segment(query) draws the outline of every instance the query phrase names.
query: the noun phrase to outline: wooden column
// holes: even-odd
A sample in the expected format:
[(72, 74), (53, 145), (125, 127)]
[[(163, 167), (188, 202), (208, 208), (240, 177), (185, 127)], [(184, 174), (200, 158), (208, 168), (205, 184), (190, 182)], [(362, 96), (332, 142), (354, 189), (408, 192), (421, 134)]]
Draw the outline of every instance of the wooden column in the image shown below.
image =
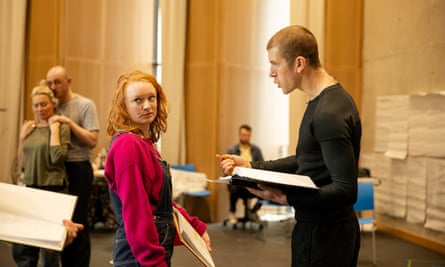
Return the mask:
[(325, 66), (328, 72), (334, 76), (353, 97), (360, 110), (361, 104), (362, 72), (362, 50), (363, 28), (363, 0), (326, 0), (325, 41)]
[[(206, 173), (209, 178), (214, 178), (219, 176), (218, 169), (218, 162), (215, 156), (218, 153), (217, 146), (219, 138), (218, 132), (218, 93), (219, 95), (218, 70), (219, 33), (218, 6), (219, 1), (195, 0), (190, 0), (188, 8), (186, 61), (185, 66), (185, 91), (186, 143), (187, 148), (186, 157), (187, 161), (195, 164), (198, 171)], [(218, 218), (218, 191), (215, 184), (209, 183), (209, 189), (212, 193), (210, 199), (210, 203), (212, 210), (214, 220)]]

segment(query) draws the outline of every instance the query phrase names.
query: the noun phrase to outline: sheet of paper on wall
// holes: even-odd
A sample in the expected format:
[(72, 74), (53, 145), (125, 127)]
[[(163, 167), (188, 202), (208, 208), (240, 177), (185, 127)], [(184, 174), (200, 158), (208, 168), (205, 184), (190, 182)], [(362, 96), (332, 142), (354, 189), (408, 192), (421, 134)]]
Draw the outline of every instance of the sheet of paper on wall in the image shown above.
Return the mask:
[(433, 93), (429, 94), (430, 99), (430, 108), (426, 114), (428, 121), (427, 127), (426, 138), (428, 141), (426, 145), (427, 155), (431, 157), (445, 158), (445, 100), (445, 95), (438, 93)]
[(396, 130), (391, 130), (389, 136), (389, 141), (387, 151), (385, 152), (385, 156), (390, 158), (403, 160), (406, 159), (408, 151), (408, 136), (407, 132), (408, 132), (406, 123), (400, 122), (402, 123), (394, 123), (399, 125), (401, 127)]
[[(404, 161), (393, 161), (391, 168), (395, 178), (391, 185), (398, 190), (393, 190), (390, 194), (391, 198), (395, 191), (404, 191), (406, 192), (403, 197), (406, 201), (406, 213), (405, 218), (407, 222), (419, 224), (423, 224), (425, 221), (425, 216), (427, 207), (426, 203), (427, 195), (427, 174), (426, 159), (423, 157), (409, 157)], [(406, 183), (406, 190), (404, 184)], [(403, 184), (400, 184), (403, 180)]]
[(423, 156), (427, 155), (426, 146), (428, 142), (427, 138), (425, 138), (425, 134), (427, 130), (427, 119), (426, 115), (428, 111), (430, 103), (426, 93), (418, 93), (410, 95), (410, 104), (409, 127), (409, 131), (408, 152), (410, 156)]
[(390, 122), (388, 129), (388, 140), (387, 149), (385, 153), (385, 156), (396, 159), (404, 159), (407, 157), (408, 149), (408, 121), (409, 117), (410, 95), (395, 95), (393, 96), (388, 96), (389, 105), (390, 107), (388, 111), (391, 112), (388, 114)]
[(389, 130), (391, 123), (391, 117), (392, 99), (388, 96), (378, 96), (376, 99), (376, 106), (375, 113), (376, 111), (375, 120), (375, 135), (374, 152), (385, 152), (388, 146)]
[(71, 195), (36, 189), (4, 183), (0, 183), (0, 240), (40, 247), (60, 251), (64, 248), (67, 232), (63, 224), (63, 219), (71, 219), (77, 199), (77, 197)]
[(428, 168), (427, 179), (428, 187), (427, 202), (428, 208), (426, 211), (426, 216), (425, 227), (441, 232), (445, 232), (445, 198), (443, 197), (445, 194), (445, 186), (439, 186), (445, 184), (445, 159), (433, 159), (431, 158), (427, 160)]
[(445, 157), (445, 140), (443, 137), (445, 133), (445, 92), (438, 92), (436, 93), (421, 93), (410, 95), (409, 138), (409, 155), (414, 156)]

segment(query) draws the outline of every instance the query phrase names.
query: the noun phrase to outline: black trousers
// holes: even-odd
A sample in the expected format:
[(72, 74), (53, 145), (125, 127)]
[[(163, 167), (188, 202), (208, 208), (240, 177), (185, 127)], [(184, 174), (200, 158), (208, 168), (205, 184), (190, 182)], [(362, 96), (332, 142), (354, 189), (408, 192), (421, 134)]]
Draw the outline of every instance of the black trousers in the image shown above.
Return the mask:
[[(246, 209), (249, 209), (248, 204), (248, 199), (254, 198), (258, 197), (248, 191), (245, 187), (230, 185), (228, 185), (228, 188), (230, 196), (230, 207), (229, 211), (234, 213), (235, 211), (236, 213), (236, 204), (238, 199), (242, 199), (244, 205)], [(257, 203), (252, 209), (251, 211), (254, 212), (258, 211), (261, 206), (261, 204)]]
[(65, 165), (69, 182), (68, 193), (78, 196), (78, 198), (72, 220), (77, 223), (83, 224), (86, 228), (82, 231), (78, 232), (77, 236), (73, 242), (62, 251), (62, 267), (88, 267), (90, 263), (91, 251), (91, 246), (88, 225), (88, 205), (91, 193), (93, 180), (94, 176), (92, 167), (89, 161), (83, 161), (81, 162), (66, 162)]
[(39, 262), (42, 264), (39, 266), (51, 267), (60, 267), (60, 253), (57, 251), (19, 244), (14, 243), (12, 246), (12, 252), (13, 258), (18, 267), (37, 267)]
[(356, 216), (352, 216), (348, 220), (337, 223), (313, 223), (297, 222), (293, 231), (292, 238), (292, 267), (357, 267), (358, 255), (360, 247), (360, 230)]

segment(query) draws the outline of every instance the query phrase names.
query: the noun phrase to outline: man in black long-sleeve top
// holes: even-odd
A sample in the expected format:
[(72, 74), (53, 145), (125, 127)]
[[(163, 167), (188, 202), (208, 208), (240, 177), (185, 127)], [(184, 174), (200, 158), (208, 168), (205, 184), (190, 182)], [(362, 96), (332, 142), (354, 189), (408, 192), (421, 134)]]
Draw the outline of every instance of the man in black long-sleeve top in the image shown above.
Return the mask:
[(230, 174), (235, 166), (239, 166), (300, 174), (309, 176), (321, 190), (317, 191), (297, 191), (285, 193), (275, 188), (262, 186), (262, 190), (248, 189), (254, 194), (262, 198), (293, 206), (297, 222), (292, 235), (292, 266), (356, 266), (360, 244), (360, 230), (353, 208), (357, 195), (357, 185), (358, 163), (360, 151), (361, 125), (358, 111), (352, 98), (332, 76), (322, 67), (319, 59), (316, 39), (310, 31), (300, 26), (289, 26), (276, 33), (269, 41), (267, 47), (268, 55), (271, 66), (270, 75), (284, 94), (288, 94), (298, 88), (310, 97), (300, 126), (298, 144), (294, 155), (281, 159), (269, 161), (248, 162), (239, 157), (228, 155), (222, 155), (220, 165), (225, 174)]

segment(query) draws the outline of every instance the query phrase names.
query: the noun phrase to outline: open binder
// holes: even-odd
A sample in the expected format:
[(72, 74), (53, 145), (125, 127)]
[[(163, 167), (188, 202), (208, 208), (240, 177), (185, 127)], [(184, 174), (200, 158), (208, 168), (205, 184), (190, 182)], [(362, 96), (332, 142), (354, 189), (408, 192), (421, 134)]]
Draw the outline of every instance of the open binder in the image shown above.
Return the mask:
[(235, 167), (233, 172), (231, 176), (222, 177), (218, 179), (212, 181), (219, 182), (225, 182), (234, 185), (238, 186), (249, 187), (259, 189), (258, 184), (263, 184), (272, 187), (278, 188), (284, 191), (301, 190), (319, 190), (310, 177), (302, 175), (293, 174), (257, 169), (248, 168), (240, 167)]
[(209, 267), (215, 267), (213, 259), (210, 253), (207, 249), (205, 242), (202, 238), (196, 231), (179, 211), (173, 206), (173, 213), (174, 223), (178, 234), (181, 241), (189, 250), (204, 266)]
[(77, 200), (77, 196), (20, 186), (4, 183), (0, 183), (0, 240), (1, 240), (60, 251), (64, 248), (67, 232), (62, 219), (71, 219), (75, 206)]

